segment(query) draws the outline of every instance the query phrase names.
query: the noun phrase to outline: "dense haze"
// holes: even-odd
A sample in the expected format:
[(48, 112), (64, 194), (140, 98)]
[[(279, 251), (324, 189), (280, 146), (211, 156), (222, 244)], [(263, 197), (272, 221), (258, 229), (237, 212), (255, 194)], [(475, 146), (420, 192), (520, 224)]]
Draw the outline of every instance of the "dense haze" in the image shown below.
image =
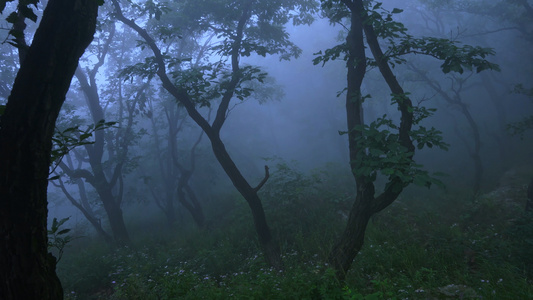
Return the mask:
[[(134, 241), (138, 227), (179, 228), (221, 226), (240, 216), (236, 202), (243, 201), (215, 157), (208, 137), (161, 84), (149, 45), (131, 28), (116, 20), (112, 1), (106, 1), (100, 10), (97, 34), (81, 60), (57, 123), (58, 132), (78, 126), (64, 135), (79, 138), (87, 128), (103, 117), (106, 122), (115, 122), (89, 134), (85, 140), (52, 164), (48, 194), (49, 221), (71, 217), (67, 224), (78, 236), (104, 237), (113, 235), (103, 201), (107, 194), (122, 209), (125, 228)], [(501, 70), (472, 71), (443, 73), (440, 68), (442, 62), (422, 53), (404, 55), (405, 62), (395, 62), (393, 72), (415, 105), (437, 110), (420, 124), (441, 131), (448, 150), (433, 147), (417, 149), (413, 159), (431, 173), (438, 172), (444, 187), (408, 187), (408, 197), (440, 197), (444, 195), (464, 195), (471, 198), (498, 190), (512, 174), (525, 186), (533, 174), (532, 130), (513, 135), (515, 125), (533, 115), (533, 88), (532, 23), (512, 1), (474, 1), (384, 0), (383, 7), (393, 19), (404, 24), (411, 36), (451, 39), (457, 46), (470, 45), (494, 49), (494, 54), (483, 58), (498, 65)], [(290, 41), (302, 50), (300, 56), (282, 60), (283, 53), (263, 56), (253, 53), (239, 57), (239, 67), (253, 66), (268, 74), (262, 83), (252, 80), (244, 84), (243, 99), (232, 98), (226, 120), (220, 131), (220, 137), (234, 162), (253, 188), (265, 177), (264, 165), (270, 167), (270, 178), (258, 193), (271, 201), (282, 181), (303, 180), (301, 176), (324, 176), (316, 185), (332, 180), (331, 193), (342, 192), (346, 201), (330, 209), (341, 218), (346, 218), (356, 187), (350, 168), (346, 114), (346, 63), (342, 54), (335, 60), (316, 64), (312, 62), (319, 54), (345, 41), (349, 21), (333, 24), (320, 12), (316, 12), (312, 24), (295, 25), (290, 22), (285, 25)], [(227, 33), (207, 27), (202, 30), (195, 29), (206, 24), (189, 17), (173, 11), (179, 0), (168, 10), (141, 11), (146, 1), (133, 1), (138, 7), (124, 6), (124, 14), (150, 33), (162, 51), (184, 60), (168, 64), (167, 74), (194, 93), (202, 83), (191, 70), (201, 69), (205, 76), (221, 61), (230, 69), (231, 57), (224, 43)], [(370, 96), (364, 102), (364, 121), (367, 125), (386, 114), (398, 126), (400, 114), (376, 66), (369, 66), (361, 90)], [(17, 49), (5, 42), (1, 46), (0, 104), (5, 104), (18, 68)], [(212, 85), (201, 91), (196, 107), (204, 118), (213, 124), (222, 93), (207, 100), (203, 98), (218, 81), (213, 80)], [(29, 42), (37, 25), (29, 22), (25, 37)], [(387, 178), (379, 174), (376, 187), (382, 190)], [(390, 43), (384, 38), (381, 45), (385, 49)], [(268, 215), (273, 209), (269, 206), (266, 218), (279, 219)], [(2, 40), (7, 39), (7, 30), (2, 32)], [(191, 178), (181, 183), (185, 173)], [(94, 218), (92, 222), (87, 221), (87, 214)], [(99, 191), (94, 184), (104, 184)]]
[[(295, 163), (297, 168), (306, 171), (321, 167), (333, 161), (340, 172), (349, 172), (348, 161), (347, 137), (337, 133), (345, 130), (344, 96), (336, 96), (346, 85), (344, 62), (340, 59), (322, 66), (313, 64), (314, 53), (327, 49), (341, 42), (339, 36), (344, 30), (339, 26), (331, 26), (327, 20), (318, 19), (311, 25), (289, 26), (290, 39), (304, 51), (299, 58), (281, 62), (276, 55), (265, 57), (254, 56), (242, 58), (242, 63), (260, 66), (271, 78), (276, 90), (273, 96), (263, 102), (251, 97), (242, 102), (236, 98), (232, 103), (237, 104), (230, 114), (221, 134), (232, 156), (247, 178), (259, 181), (263, 172), (263, 165), (268, 164), (273, 168), (278, 161), (264, 162), (266, 158)], [(512, 24), (495, 16), (489, 17), (464, 12), (458, 13), (437, 7), (433, 8), (415, 1), (385, 1), (386, 9), (399, 8), (406, 10), (396, 17), (407, 26), (411, 35), (445, 37), (468, 44), (494, 48), (496, 55), (490, 59), (500, 65), (501, 72), (489, 71), (481, 76), (468, 74), (462, 75), (469, 78), (460, 94), (479, 127), (482, 143), (481, 155), (485, 166), (483, 190), (489, 191), (497, 185), (498, 178), (504, 171), (530, 163), (530, 145), (527, 133), (523, 140), (509, 135), (502, 126), (519, 120), (532, 112), (531, 100), (512, 92), (515, 85), (531, 83), (531, 56), (528, 50), (530, 44)], [(416, 101), (424, 100), (423, 105), (438, 109), (435, 115), (426, 121), (425, 125), (443, 131), (444, 140), (451, 145), (449, 151), (426, 149), (417, 154), (417, 158), (427, 169), (447, 173), (449, 177), (443, 180), (466, 187), (472, 180), (472, 167), (465, 139), (470, 139), (472, 134), (458, 108), (446, 103), (437, 93), (415, 77), (405, 65), (398, 65), (396, 74)], [(192, 177), (195, 187), (208, 194), (210, 189), (218, 190), (222, 184), (230, 190), (229, 181), (213, 159), (207, 139), (204, 137), (200, 147), (200, 157), (202, 168)], [(370, 121), (384, 114), (394, 114), (396, 109), (388, 104), (388, 92), (374, 79), (375, 70), (371, 70), (363, 88), (373, 97), (365, 104), (365, 120)], [(131, 148), (130, 155), (144, 157), (137, 161), (143, 168), (144, 176), (150, 176), (149, 157), (150, 132), (147, 115), (139, 114), (135, 116), (137, 130), (146, 129), (148, 136), (139, 137)], [(64, 217), (73, 215), (73, 219), (82, 221), (84, 217), (65, 201), (60, 191), (51, 186), (51, 217)], [(67, 105), (76, 107), (80, 114), (87, 110), (75, 78)], [(423, 69), (436, 70), (439, 64), (433, 59), (412, 55), (407, 58)], [(432, 72), (433, 78), (440, 83), (443, 89), (451, 94), (451, 76)], [(131, 188), (140, 189), (139, 172), (132, 170), (125, 185), (126, 191)], [(136, 194), (135, 200), (126, 199), (127, 205), (137, 206), (139, 201), (148, 205), (151, 201), (149, 194)], [(199, 131), (196, 125), (188, 119), (187, 130), (193, 136), (181, 138), (191, 141)], [(101, 71), (98, 79), (104, 87), (107, 75)], [(128, 31), (122, 37), (136, 40), (135, 35)], [(81, 62), (81, 66), (94, 62), (94, 54), (89, 61)], [(488, 80), (492, 90), (488, 89), (482, 80)], [(157, 80), (152, 80), (154, 88), (159, 84)], [(500, 150), (506, 151), (504, 158), (500, 156)], [(180, 143), (185, 150), (189, 145)], [(112, 121), (114, 117), (110, 116), (105, 120)], [(500, 140), (501, 145), (497, 144), (496, 135)]]

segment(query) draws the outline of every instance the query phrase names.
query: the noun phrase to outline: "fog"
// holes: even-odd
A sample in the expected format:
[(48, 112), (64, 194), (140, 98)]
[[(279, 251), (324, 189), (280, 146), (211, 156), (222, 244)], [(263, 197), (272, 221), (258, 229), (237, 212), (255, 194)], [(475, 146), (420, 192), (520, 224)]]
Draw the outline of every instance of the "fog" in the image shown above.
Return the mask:
[[(79, 145), (68, 145), (69, 151), (52, 164), (48, 194), (48, 220), (70, 218), (66, 225), (81, 243), (103, 243), (102, 230), (112, 240), (121, 234), (111, 223), (105, 201), (112, 201), (123, 213), (125, 231), (133, 241), (143, 232), (160, 231), (182, 236), (198, 227), (208, 231), (252, 222), (243, 194), (218, 161), (225, 155), (215, 155), (209, 136), (187, 113), (185, 106), (162, 85), (150, 43), (142, 39), (137, 32), (118, 20), (110, 0), (101, 9), (97, 34), (81, 60), (57, 124), (57, 130), (78, 138), (100, 118), (113, 123), (93, 131)], [(411, 38), (432, 37), (451, 40), (458, 47), (469, 45), (493, 49), (493, 54), (483, 57), (501, 69), (442, 73), (442, 61), (418, 51), (392, 60), (394, 74), (414, 104), (436, 111), (419, 125), (440, 131), (447, 150), (424, 146), (415, 150), (414, 161), (430, 174), (437, 173), (442, 186), (433, 184), (430, 189), (411, 184), (398, 200), (404, 212), (426, 205), (450, 209), (462, 198), (472, 202), (505, 186), (519, 187), (515, 202), (525, 207), (527, 183), (533, 174), (532, 132), (526, 120), (533, 114), (532, 88), (533, 76), (531, 20), (520, 14), (519, 7), (498, 14), (499, 5), (482, 10), (472, 1), (409, 1), (385, 0), (382, 6), (394, 21), (403, 23)], [(347, 65), (342, 54), (334, 60), (314, 65), (313, 60), (330, 49), (345, 42), (349, 20), (334, 24), (319, 10), (314, 15), (315, 21), (308, 25), (285, 24), (289, 40), (302, 50), (301, 54), (288, 60), (281, 59), (289, 44), (283, 44), (281, 53), (262, 55), (260, 46), (238, 58), (239, 72), (251, 65), (268, 74), (264, 80), (243, 80), (234, 91), (220, 131), (220, 140), (239, 171), (263, 201), (275, 233), (284, 237), (275, 220), (298, 222), (297, 213), (282, 215), (284, 201), (301, 204), (302, 198), (309, 198), (309, 208), (300, 207), (303, 212), (330, 200), (328, 211), (344, 223), (356, 194), (357, 186), (351, 171), (346, 109)], [(190, 16), (180, 15), (177, 2), (170, 4), (171, 10), (138, 12), (124, 3), (124, 14), (152, 35), (165, 56), (168, 74), (174, 84), (189, 94), (199, 114), (212, 125), (217, 122), (217, 112), (231, 78), (231, 52), (227, 48), (237, 22), (208, 26), (203, 23), (211, 17), (191, 9)], [(362, 86), (364, 124), (368, 125), (385, 115), (399, 127), (401, 114), (375, 62), (370, 59)], [(5, 104), (18, 67), (16, 48), (3, 43), (0, 104)], [(387, 176), (377, 171), (376, 195), (387, 186)], [(397, 37), (380, 37), (382, 49), (387, 49)], [(37, 24), (30, 24), (27, 36), (29, 40)], [(260, 40), (262, 36), (251, 31), (244, 34)], [(132, 1), (143, 7), (145, 1)], [(370, 58), (372, 53), (367, 46), (366, 55)], [(389, 209), (377, 215), (388, 216)], [(265, 178), (265, 164), (270, 170)], [(236, 229), (227, 234), (239, 235)]]

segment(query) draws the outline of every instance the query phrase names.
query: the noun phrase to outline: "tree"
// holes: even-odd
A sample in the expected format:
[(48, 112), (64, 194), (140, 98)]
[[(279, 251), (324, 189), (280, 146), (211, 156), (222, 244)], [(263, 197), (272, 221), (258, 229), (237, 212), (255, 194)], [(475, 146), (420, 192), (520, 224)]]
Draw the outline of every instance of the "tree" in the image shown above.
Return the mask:
[(429, 77), (427, 73), (416, 66), (410, 63), (409, 68), (415, 72), (418, 76), (446, 102), (451, 106), (456, 107), (465, 118), (470, 129), (471, 137), (465, 136), (459, 129), (455, 128), (455, 131), (458, 137), (463, 141), (474, 164), (474, 179), (472, 188), (474, 195), (477, 195), (480, 191), (483, 175), (483, 165), (480, 153), (482, 144), (481, 136), (478, 124), (475, 119), (468, 104), (463, 99), (462, 93), (467, 89), (466, 85), (467, 81), (475, 72), (471, 72), (467, 77), (450, 76), (450, 80), (452, 83), (451, 87), (446, 89), (436, 80)]
[[(102, 206), (109, 223), (114, 241), (119, 245), (130, 244), (130, 238), (124, 220), (122, 206), (125, 188), (124, 177), (128, 171), (130, 165), (135, 165), (135, 161), (129, 153), (136, 137), (134, 126), (141, 107), (149, 94), (146, 90), (151, 86), (149, 81), (136, 80), (130, 84), (119, 79), (115, 76), (134, 55), (129, 46), (133, 42), (128, 35), (115, 34), (115, 23), (107, 20), (99, 24), (99, 29), (94, 43), (86, 51), (96, 57), (96, 62), (86, 61), (75, 72), (76, 79), (84, 98), (89, 117), (88, 123), (101, 124), (104, 119), (111, 119), (116, 121), (113, 126), (105, 126), (99, 130), (94, 132), (94, 142), (85, 144), (83, 148), (73, 149), (72, 154), (76, 158), (67, 157), (67, 161), (59, 163), (59, 169), (77, 184), (80, 200), (77, 204), (71, 201), (75, 199), (65, 188), (61, 188), (67, 197), (88, 219), (104, 239), (109, 240), (96, 216), (90, 212), (91, 208), (87, 205), (81, 205), (87, 197), (85, 186), (86, 181), (97, 193), (98, 204)], [(102, 68), (108, 74), (112, 74), (102, 84), (98, 84), (98, 76), (103, 74)], [(105, 61), (112, 61), (104, 67)], [(54, 183), (61, 187), (62, 182)], [(69, 162), (76, 160), (76, 165)]]
[[(155, 160), (159, 168), (159, 178), (155, 179), (143, 172), (143, 178), (156, 204), (165, 214), (169, 225), (173, 225), (176, 220), (176, 210), (174, 204), (176, 198), (188, 211), (199, 228), (203, 228), (205, 224), (205, 217), (203, 211), (202, 205), (189, 182), (196, 168), (196, 150), (202, 139), (204, 133), (201, 131), (196, 140), (191, 146), (188, 155), (178, 152), (178, 135), (183, 131), (187, 117), (186, 113), (181, 106), (175, 105), (174, 101), (163, 103), (158, 103), (162, 108), (162, 112), (157, 115), (154, 102), (150, 100), (148, 102), (149, 116), (152, 127), (152, 136), (154, 140)], [(189, 162), (189, 168), (184, 167), (183, 157), (187, 157)], [(158, 129), (162, 126), (166, 131), (161, 137)], [(166, 145), (162, 142), (165, 141)]]
[[(430, 55), (443, 61), (441, 67), (444, 72), (464, 72), (465, 68), (475, 67), (477, 72), (498, 67), (483, 58), (492, 53), (490, 49), (466, 46), (458, 47), (452, 42), (444, 39), (428, 38), (414, 38), (408, 34), (403, 24), (393, 21), (392, 15), (401, 12), (398, 8), (390, 12), (382, 10), (381, 4), (359, 0), (348, 0), (332, 1), (322, 1), (322, 8), (333, 23), (341, 23), (347, 20), (347, 34), (345, 43), (328, 50), (323, 54), (319, 52), (313, 63), (324, 63), (342, 56), (346, 62), (347, 70), (346, 107), (347, 118), (350, 164), (357, 188), (355, 201), (350, 211), (346, 227), (339, 240), (330, 253), (329, 260), (339, 279), (344, 279), (355, 257), (363, 245), (366, 228), (371, 216), (381, 211), (394, 202), (406, 186), (412, 183), (428, 187), (438, 182), (412, 160), (415, 150), (434, 146), (446, 148), (440, 136), (440, 132), (433, 128), (428, 129), (419, 125), (420, 121), (431, 115), (431, 110), (414, 106), (408, 92), (404, 91), (393, 72), (391, 67), (405, 62), (402, 56), (411, 53)], [(377, 68), (391, 92), (391, 103), (395, 105), (400, 113), (398, 125), (385, 115), (367, 125), (364, 121), (363, 102), (370, 97), (362, 94), (362, 84), (369, 65)], [(386, 178), (384, 190), (376, 196), (375, 183), (379, 174)], [(388, 49), (384, 52), (380, 43), (380, 38), (388, 43)], [(368, 45), (373, 59), (368, 59), (365, 49)]]
[[(426, 25), (424, 29), (439, 37), (452, 36), (454, 40), (459, 40), (486, 45), (496, 48), (501, 53), (513, 53), (505, 55), (498, 55), (493, 58), (505, 66), (503, 71), (512, 72), (516, 76), (509, 76), (496, 72), (484, 72), (477, 77), (465, 76), (447, 76), (445, 81), (443, 77), (439, 78), (417, 67), (415, 71), (423, 80), (430, 81), (429, 84), (445, 102), (462, 114), (467, 123), (469, 135), (465, 136), (461, 131), (456, 128), (456, 133), (466, 145), (474, 163), (474, 192), (478, 193), (481, 182), (482, 174), (482, 167), (481, 156), (487, 157), (488, 151), (480, 151), (481, 147), (493, 149), (495, 145), (500, 153), (497, 161), (502, 168), (508, 168), (510, 162), (513, 158), (513, 143), (505, 129), (508, 122), (507, 110), (511, 108), (510, 102), (512, 86), (516, 84), (511, 78), (518, 78), (522, 76), (527, 76), (529, 70), (522, 67), (531, 65), (524, 50), (531, 46), (531, 39), (530, 28), (524, 24), (533, 20), (533, 14), (527, 15), (531, 8), (526, 1), (479, 1), (475, 2), (419, 0), (423, 5), (419, 10), (419, 14)], [(475, 97), (464, 97), (467, 91), (477, 86), (484, 89), (485, 96), (477, 101), (483, 106), (475, 106)], [(482, 107), (488, 107), (492, 105), (494, 115), (487, 120), (482, 120), (483, 112)], [(494, 146), (487, 147), (489, 140), (483, 134), (490, 136), (494, 142)], [(491, 166), (495, 165), (491, 157)], [(484, 90), (477, 90), (480, 95)]]
[[(250, 66), (242, 66), (239, 61), (242, 56), (249, 56), (253, 53), (263, 56), (276, 54), (285, 60), (298, 55), (301, 50), (289, 40), (284, 26), (291, 18), (297, 23), (311, 22), (307, 13), (291, 17), (288, 11), (298, 11), (307, 12), (314, 7), (314, 1), (255, 1), (247, 0), (223, 2), (225, 1), (185, 1), (180, 5), (184, 9), (191, 9), (190, 14), (195, 16), (196, 20), (203, 19), (198, 27), (209, 36), (214, 32), (221, 41), (218, 46), (210, 49), (212, 54), (218, 54), (220, 58), (219, 62), (205, 64), (202, 68), (186, 68), (187, 59), (171, 56), (167, 53), (163, 52), (149, 32), (141, 27), (133, 20), (126, 17), (118, 0), (113, 0), (117, 19), (138, 33), (143, 38), (143, 46), (150, 48), (154, 55), (140, 68), (131, 68), (131, 74), (146, 76), (158, 76), (164, 89), (172, 95), (187, 111), (189, 116), (203, 130), (210, 141), (216, 158), (235, 187), (247, 202), (251, 211), (261, 247), (268, 263), (277, 268), (281, 268), (281, 258), (279, 246), (272, 236), (258, 192), (269, 177), (268, 167), (265, 165), (265, 178), (255, 187), (251, 186), (234, 162), (220, 136), (220, 132), (226, 120), (232, 99), (237, 98), (242, 100), (252, 94), (253, 90), (247, 87), (245, 83), (262, 81), (266, 75), (257, 68)], [(211, 105), (212, 100), (220, 100), (214, 119), (211, 124), (199, 111), (198, 107)], [(149, 15), (158, 19), (164, 10), (149, 0)], [(145, 69), (154, 70), (151, 74)]]
[[(13, 85), (0, 125), (0, 193), (2, 197), (0, 201), (0, 229), (3, 234), (3, 240), (0, 246), (0, 299), (63, 299), (61, 284), (55, 273), (55, 258), (47, 251), (47, 189), (51, 147), (55, 122), (81, 55), (92, 40), (95, 30), (98, 5), (98, 1), (90, 0), (73, 1), (69, 0), (50, 0)], [(6, 1), (1, 1), (0, 10), (4, 10)], [(36, 0), (27, 4), (37, 4)]]

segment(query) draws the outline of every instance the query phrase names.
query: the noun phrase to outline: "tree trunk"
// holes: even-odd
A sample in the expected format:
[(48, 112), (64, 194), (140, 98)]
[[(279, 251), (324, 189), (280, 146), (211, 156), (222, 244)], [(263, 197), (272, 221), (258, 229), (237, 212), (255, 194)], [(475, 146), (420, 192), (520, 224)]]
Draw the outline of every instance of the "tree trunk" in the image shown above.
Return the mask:
[(399, 129), (399, 141), (412, 158), (415, 148), (409, 135), (413, 121), (412, 104), (410, 99), (405, 94), (393, 73), (379, 45), (378, 40), (363, 4), (362, 0), (349, 1), (342, 1), (351, 12), (351, 21), (350, 30), (347, 39), (348, 52), (347, 67), (348, 71), (347, 78), (347, 87), (346, 106), (350, 156), (350, 163), (357, 187), (357, 194), (354, 204), (351, 209), (346, 228), (341, 238), (329, 255), (329, 260), (336, 272), (337, 279), (343, 281), (354, 259), (359, 252), (364, 242), (365, 231), (371, 216), (380, 211), (392, 203), (402, 191), (406, 184), (396, 177), (390, 179), (382, 193), (376, 197), (373, 179), (367, 176), (358, 176), (355, 171), (358, 166), (356, 162), (360, 155), (364, 155), (365, 149), (358, 142), (357, 138), (362, 134), (360, 130), (355, 130), (357, 126), (364, 125), (361, 89), (361, 85), (366, 72), (366, 61), (364, 37), (363, 32), (366, 36), (367, 43), (378, 66), (380, 72), (390, 89), (392, 94), (402, 96), (402, 101), (396, 101), (401, 114), (401, 119)]
[(361, 91), (361, 87), (366, 71), (366, 60), (362, 21), (360, 17), (361, 13), (356, 13), (352, 11), (350, 30), (346, 40), (349, 58), (347, 61), (347, 87), (346, 104), (347, 126), (348, 131), (350, 164), (355, 180), (357, 187), (357, 196), (350, 212), (347, 224), (344, 232), (339, 241), (332, 250), (329, 255), (329, 262), (336, 271), (336, 275), (339, 280), (343, 280), (355, 257), (360, 250), (364, 242), (364, 235), (371, 213), (363, 204), (368, 203), (368, 199), (363, 199), (363, 178), (355, 176), (354, 170), (357, 166), (355, 163), (359, 150), (357, 139), (361, 134), (361, 132), (353, 129), (357, 126), (364, 124), (363, 119), (363, 112)]
[(329, 260), (336, 273), (337, 278), (342, 281), (345, 277), (355, 257), (361, 249), (364, 243), (365, 232), (372, 213), (363, 203), (373, 199), (361, 199), (364, 197), (358, 195), (356, 200), (350, 212), (346, 228), (339, 241), (332, 250), (329, 256)]
[(71, 203), (73, 205), (80, 211), (93, 226), (99, 235), (104, 239), (106, 243), (111, 244), (113, 240), (111, 236), (102, 228), (100, 220), (96, 217), (88, 201), (85, 188), (84, 183), (82, 179), (78, 179), (77, 182), (80, 194), (80, 201), (77, 201), (68, 191), (64, 185), (60, 178), (58, 178), (59, 184), (52, 183), (56, 186), (60, 188)]
[[(193, 190), (187, 185), (183, 186), (181, 182), (178, 185), (178, 199), (183, 206), (187, 209), (193, 218), (193, 219), (199, 228), (203, 228), (205, 225), (205, 218), (202, 207), (198, 201), (195, 195)], [(186, 192), (190, 201), (188, 201), (186, 197)], [(180, 181), (182, 181), (181, 177)]]
[(245, 198), (251, 210), (256, 231), (258, 235), (259, 241), (264, 253), (266, 261), (275, 268), (280, 269), (282, 268), (281, 252), (279, 246), (272, 236), (261, 201), (257, 193), (257, 188), (251, 187), (239, 170), (229, 155), (223, 143), (218, 136), (218, 135), (211, 132), (206, 132), (211, 142), (215, 156), (227, 175), (241, 195)]
[(95, 30), (98, 5), (95, 0), (50, 0), (44, 12), (42, 20), (35, 34), (33, 42), (18, 73), (1, 122), (0, 135), (0, 228), (3, 238), (0, 248), (0, 299), (63, 299), (63, 294), (61, 284), (55, 272), (55, 258), (47, 251), (47, 189), (52, 137), (56, 120), (80, 57), (92, 40)]
[(127, 230), (124, 222), (122, 210), (119, 203), (115, 199), (115, 197), (112, 192), (110, 188), (104, 189), (100, 189), (96, 188), (102, 202), (108, 218), (111, 229), (115, 242), (119, 245), (125, 245), (130, 244), (131, 241)]

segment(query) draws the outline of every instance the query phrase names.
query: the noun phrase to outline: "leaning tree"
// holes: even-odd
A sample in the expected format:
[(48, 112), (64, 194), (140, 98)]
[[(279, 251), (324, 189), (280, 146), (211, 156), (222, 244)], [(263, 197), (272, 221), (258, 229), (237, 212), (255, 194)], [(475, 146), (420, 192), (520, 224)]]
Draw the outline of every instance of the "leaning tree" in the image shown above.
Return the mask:
[[(299, 56), (301, 50), (290, 41), (284, 25), (292, 19), (296, 24), (308, 23), (312, 21), (309, 11), (315, 7), (315, 2), (311, 0), (292, 0), (258, 1), (250, 0), (228, 1), (183, 1), (179, 3), (179, 9), (188, 11), (188, 16), (207, 37), (215, 34), (219, 42), (216, 46), (209, 49), (210, 60), (199, 66), (192, 66), (188, 57), (174, 56), (165, 43), (180, 35), (178, 28), (160, 28), (155, 32), (150, 32), (133, 19), (128, 18), (118, 0), (113, 0), (116, 18), (135, 31), (144, 41), (139, 44), (152, 50), (153, 56), (129, 69), (130, 76), (157, 76), (162, 83), (163, 88), (181, 105), (185, 108), (189, 116), (205, 133), (211, 144), (214, 155), (233, 184), (247, 202), (251, 211), (261, 247), (268, 263), (277, 268), (281, 268), (281, 258), (279, 246), (272, 236), (258, 192), (269, 177), (268, 169), (265, 165), (265, 177), (257, 186), (253, 187), (243, 175), (228, 151), (220, 135), (221, 130), (231, 109), (231, 103), (237, 99), (243, 100), (253, 94), (251, 83), (263, 82), (266, 74), (256, 67), (244, 65), (240, 62), (241, 58), (255, 54), (263, 56), (270, 55), (279, 55), (281, 59), (288, 59)], [(145, 9), (143, 15), (158, 18), (170, 10), (162, 4), (150, 1), (144, 6), (135, 5), (133, 13), (138, 13), (139, 9)], [(209, 122), (198, 110), (203, 106), (209, 106), (218, 102), (213, 121)], [(153, 36), (161, 38), (156, 40)]]

